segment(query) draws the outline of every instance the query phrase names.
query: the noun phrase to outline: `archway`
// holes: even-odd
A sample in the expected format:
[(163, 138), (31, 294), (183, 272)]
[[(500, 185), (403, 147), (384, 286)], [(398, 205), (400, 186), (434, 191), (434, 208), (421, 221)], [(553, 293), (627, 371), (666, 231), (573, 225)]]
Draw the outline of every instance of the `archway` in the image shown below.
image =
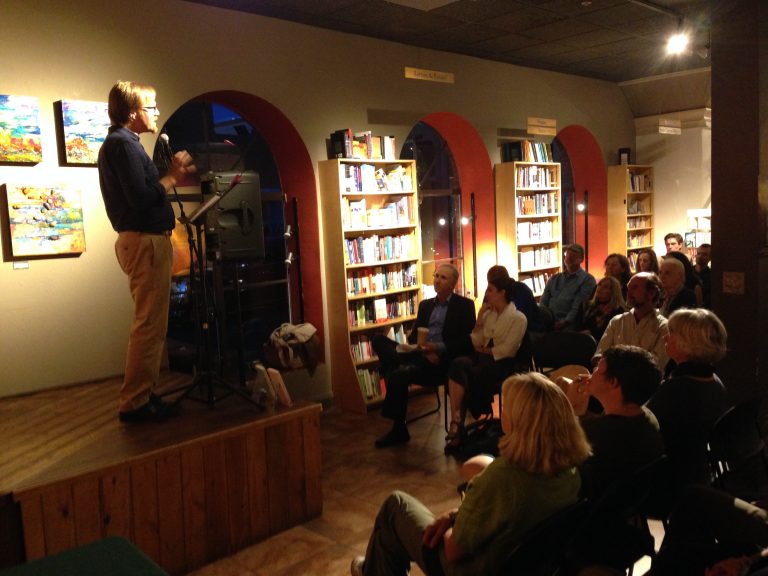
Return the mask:
[[(584, 192), (588, 191), (588, 251), (589, 269), (594, 272), (602, 269), (602, 265), (608, 253), (607, 228), (607, 176), (603, 154), (597, 141), (589, 130), (579, 125), (569, 125), (559, 132), (557, 138), (563, 145), (570, 161), (572, 171), (576, 202), (584, 202)], [(585, 245), (585, 226), (582, 218), (576, 218), (576, 241)]]
[[(299, 231), (300, 260), (302, 285), (299, 285), (298, 275), (292, 274), (290, 279), (293, 319), (300, 320), (299, 303), (303, 297), (304, 321), (312, 323), (320, 334), (324, 333), (322, 301), (322, 291), (316, 283), (320, 277), (319, 218), (317, 204), (315, 176), (311, 159), (299, 134), (285, 115), (277, 108), (268, 102), (254, 95), (236, 91), (216, 91), (203, 94), (193, 99), (225, 105), (239, 114), (257, 130), (269, 144), (276, 164), (287, 205), (286, 223)], [(298, 222), (294, 221), (292, 207), (295, 202), (297, 209)]]
[[(472, 193), (475, 201), (475, 249), (477, 260), (475, 264), (472, 252), (464, 253), (465, 271), (465, 286), (475, 286), (474, 270), (476, 267), (477, 275), (478, 296), (484, 293), (486, 285), (485, 278), (487, 269), (496, 263), (496, 231), (494, 189), (492, 166), (485, 144), (474, 127), (461, 116), (448, 112), (438, 112), (426, 116), (420, 120), (433, 127), (446, 141), (453, 155), (462, 191), (462, 215), (469, 216), (472, 212)], [(465, 242), (465, 247), (471, 245)]]

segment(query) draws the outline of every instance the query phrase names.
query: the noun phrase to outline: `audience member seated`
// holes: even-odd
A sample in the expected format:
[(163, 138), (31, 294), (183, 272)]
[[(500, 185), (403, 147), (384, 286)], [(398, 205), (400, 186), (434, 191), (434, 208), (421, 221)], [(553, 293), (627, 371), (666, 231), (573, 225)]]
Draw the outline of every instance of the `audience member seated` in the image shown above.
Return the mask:
[[(488, 563), (509, 553), (509, 541), (523, 536), (526, 531), (556, 512), (577, 501), (580, 482), (576, 467), (589, 456), (590, 448), (565, 393), (540, 373), (528, 373), (508, 378), (503, 384), (502, 437), (499, 444), (500, 456), (469, 482), (464, 498), (458, 508), (436, 517), (417, 499), (402, 492), (394, 492), (385, 500), (376, 519), (365, 557), (355, 557), (350, 568), (353, 576), (408, 575), (412, 561), (428, 574), (426, 556), (436, 554), (445, 574), (474, 575), (487, 573)], [(493, 546), (497, 541), (505, 546)]]
[(722, 576), (737, 576), (756, 573), (749, 569), (758, 569), (757, 564), (766, 565), (765, 555), (768, 544), (768, 513), (764, 510), (728, 494), (703, 486), (690, 486), (684, 491), (670, 517), (660, 549), (653, 561), (650, 576), (702, 576), (709, 567), (707, 574)]
[(646, 405), (655, 414), (659, 422), (673, 478), (670, 495), (672, 499), (681, 487), (690, 484), (709, 484), (710, 478), (707, 457), (707, 442), (714, 423), (730, 406), (726, 389), (714, 370), (714, 364), (726, 355), (727, 333), (722, 323), (714, 313), (705, 309), (683, 309), (675, 312), (669, 317), (666, 350), (669, 358), (677, 364)]
[[(611, 493), (612, 487), (625, 481), (660, 458), (664, 452), (663, 442), (655, 416), (643, 405), (657, 389), (661, 380), (661, 373), (652, 355), (644, 349), (634, 346), (619, 345), (606, 350), (591, 375), (582, 375), (573, 380), (562, 378), (557, 382), (564, 387), (576, 413), (581, 415), (581, 424), (593, 449), (593, 455), (580, 466), (582, 482), (581, 495), (598, 503), (603, 496)], [(624, 510), (616, 510), (605, 503), (606, 508), (596, 510), (597, 516), (584, 530), (575, 547), (576, 551), (571, 561), (573, 565), (579, 567), (597, 565), (623, 569), (649, 547), (652, 539), (647, 529), (637, 529), (623, 516)], [(639, 500), (652, 489), (653, 480), (649, 478), (647, 486), (632, 486), (638, 494), (620, 494), (629, 502)], [(604, 408), (603, 414), (590, 413), (587, 408), (590, 397), (597, 399)]]
[(678, 260), (669, 256), (665, 256), (661, 262), (659, 275), (663, 290), (663, 301), (660, 311), (662, 315), (668, 318), (673, 311), (683, 308), (696, 308), (697, 304), (694, 292), (685, 286), (685, 272), (683, 264)]
[[(661, 373), (652, 355), (647, 351), (635, 346), (620, 345), (606, 350), (592, 374), (582, 374), (573, 379), (560, 377), (556, 383), (565, 390), (592, 447), (594, 453), (579, 466), (582, 482), (580, 495), (596, 501), (605, 494), (612, 485), (626, 478), (655, 461), (664, 453), (663, 443), (656, 417), (643, 405), (659, 386)], [(599, 521), (591, 523), (576, 547), (576, 553), (571, 560), (574, 565), (580, 567), (596, 564), (621, 568), (629, 550), (635, 549), (638, 541), (645, 542), (650, 538), (646, 531), (638, 531), (627, 524), (626, 519), (611, 511), (601, 511)], [(494, 462), (491, 456), (481, 455), (469, 459), (462, 468), (463, 477), (468, 480)], [(596, 398), (603, 406), (603, 414), (589, 413), (588, 406), (590, 396)]]
[(526, 284), (511, 277), (505, 267), (500, 265), (494, 265), (487, 271), (487, 281), (490, 283), (492, 279), (497, 277), (509, 280), (510, 284), (509, 291), (511, 294), (511, 301), (515, 303), (516, 309), (524, 314), (528, 322), (528, 330), (535, 330), (538, 320), (538, 306), (532, 291)]
[[(661, 379), (661, 373), (652, 354), (638, 346), (619, 345), (605, 350), (591, 376), (586, 374), (573, 379), (561, 378), (557, 383), (564, 387), (577, 415), (581, 416), (581, 422), (593, 449), (593, 454), (580, 468), (582, 479), (581, 495), (592, 498), (602, 495), (609, 485), (651, 463), (665, 452), (657, 418), (644, 405), (657, 390)], [(590, 396), (596, 398), (603, 407), (603, 414), (595, 414), (587, 410)]]
[(613, 317), (624, 313), (626, 308), (620, 283), (615, 277), (607, 276), (598, 281), (593, 297), (583, 304), (573, 326), (575, 330), (589, 333), (598, 343), (606, 329), (609, 322)]
[(604, 262), (606, 276), (611, 276), (617, 279), (621, 285), (622, 295), (626, 300), (627, 286), (628, 282), (631, 277), (630, 262), (624, 254), (613, 253), (608, 255), (608, 256)]
[(711, 269), (709, 265), (711, 258), (711, 245), (708, 243), (702, 243), (697, 249), (695, 265), (694, 270), (702, 282), (702, 292), (703, 300), (701, 306), (711, 309)]
[(668, 254), (674, 252), (678, 252), (684, 250), (684, 241), (682, 236), (678, 233), (669, 233), (664, 236), (665, 246)]
[(694, 267), (686, 254), (682, 252), (673, 252), (665, 256), (665, 258), (673, 258), (679, 261), (683, 265), (685, 274), (685, 286), (693, 291), (696, 297), (696, 302), (698, 308), (703, 304), (703, 284), (701, 279), (695, 271)]
[(582, 303), (588, 300), (593, 294), (596, 283), (594, 277), (581, 268), (584, 257), (584, 248), (578, 244), (570, 244), (565, 251), (563, 261), (563, 271), (554, 275), (548, 280), (541, 298), (541, 306), (549, 310), (554, 318), (554, 330), (570, 329), (575, 320)]
[[(433, 280), (436, 296), (422, 301), (419, 305), (416, 322), (408, 337), (412, 350), (398, 353), (398, 344), (382, 335), (373, 339), (372, 346), (380, 362), (380, 370), (386, 381), (386, 393), (382, 408), (382, 416), (393, 421), (391, 430), (375, 442), (377, 449), (407, 442), (410, 438), (406, 423), (409, 384), (437, 386), (445, 382), (448, 367), (454, 358), (473, 354), (473, 348), (470, 334), (475, 324), (475, 306), (473, 301), (454, 293), (459, 277), (457, 267), (444, 263), (436, 269)], [(418, 328), (428, 328), (427, 342), (422, 346), (416, 347)]]
[(526, 334), (527, 322), (525, 315), (518, 311), (512, 301), (511, 287), (512, 279), (496, 276), (489, 281), (483, 305), (480, 310), (475, 327), (470, 335), (476, 353), (470, 357), (464, 356), (454, 359), (449, 368), (448, 377), (451, 417), (451, 421), (446, 441), (446, 448), (458, 447), (463, 438), (465, 414), (467, 410), (476, 418), (491, 411), (493, 395), (504, 379), (520, 368), (516, 364), (516, 356)]
[(596, 364), (603, 352), (609, 348), (621, 344), (638, 346), (652, 353), (659, 367), (663, 369), (667, 362), (667, 358), (664, 342), (667, 320), (656, 309), (661, 290), (659, 280), (655, 274), (647, 272), (639, 272), (632, 277), (628, 285), (628, 304), (632, 308), (627, 312), (612, 318), (598, 344), (593, 361)]
[(636, 269), (637, 272), (652, 272), (658, 275), (659, 271), (658, 257), (653, 249), (644, 249), (639, 251), (637, 256)]

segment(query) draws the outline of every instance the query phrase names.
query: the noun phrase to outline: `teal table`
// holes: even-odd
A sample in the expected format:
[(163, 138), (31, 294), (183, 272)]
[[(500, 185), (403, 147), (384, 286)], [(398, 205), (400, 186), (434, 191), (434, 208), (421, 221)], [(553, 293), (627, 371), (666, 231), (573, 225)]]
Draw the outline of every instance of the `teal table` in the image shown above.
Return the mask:
[(168, 576), (168, 574), (150, 559), (139, 549), (126, 539), (119, 537), (108, 537), (108, 538), (76, 548), (0, 571), (0, 576)]

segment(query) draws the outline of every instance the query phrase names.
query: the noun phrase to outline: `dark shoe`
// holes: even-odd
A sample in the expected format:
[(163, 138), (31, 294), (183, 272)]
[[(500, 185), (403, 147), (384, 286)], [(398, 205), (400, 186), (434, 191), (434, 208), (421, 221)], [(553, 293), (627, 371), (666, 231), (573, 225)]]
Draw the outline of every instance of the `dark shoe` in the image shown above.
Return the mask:
[(119, 412), (119, 420), (124, 423), (137, 422), (144, 422), (148, 421), (161, 422), (171, 417), (177, 416), (179, 412), (178, 406), (162, 401), (156, 396), (152, 395), (147, 403), (134, 410)]
[(446, 442), (446, 450), (460, 446), (464, 438), (465, 432), (463, 423), (455, 420), (453, 420), (450, 424), (448, 433), (445, 438)]
[(406, 443), (410, 440), (410, 435), (405, 425), (395, 426), (386, 434), (375, 441), (376, 448), (383, 448)]

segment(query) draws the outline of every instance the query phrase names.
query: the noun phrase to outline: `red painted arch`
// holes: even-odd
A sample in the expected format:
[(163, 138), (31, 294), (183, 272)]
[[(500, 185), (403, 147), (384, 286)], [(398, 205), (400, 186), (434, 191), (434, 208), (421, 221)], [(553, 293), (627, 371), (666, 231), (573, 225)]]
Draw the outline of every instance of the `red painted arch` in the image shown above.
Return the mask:
[(297, 228), (297, 223), (292, 221), (293, 217), (291, 208), (293, 199), (297, 200), (300, 240), (302, 286), (298, 286), (298, 274), (291, 274), (291, 299), (294, 322), (299, 322), (299, 296), (303, 296), (304, 312), (304, 321), (312, 323), (320, 334), (324, 333), (322, 297), (317, 281), (320, 277), (319, 219), (315, 176), (310, 156), (298, 132), (288, 118), (277, 108), (268, 102), (254, 95), (236, 91), (215, 91), (198, 96), (195, 100), (221, 104), (235, 111), (258, 131), (269, 145), (278, 171), (282, 190), (286, 198), (286, 222)]
[[(448, 112), (439, 112), (428, 115), (420, 120), (435, 129), (447, 143), (454, 159), (462, 193), (462, 214), (468, 217), (471, 213), (471, 194), (475, 194), (476, 240), (478, 283), (478, 292), (483, 295), (485, 288), (486, 270), (496, 263), (496, 236), (494, 186), (492, 166), (485, 144), (474, 127), (461, 116)], [(465, 285), (469, 290), (474, 286), (473, 263), (471, 248), (471, 235), (465, 232), (464, 239)]]
[[(576, 203), (584, 200), (584, 192), (588, 190), (588, 213), (589, 241), (588, 254), (590, 263), (589, 268), (592, 273), (601, 269), (608, 252), (607, 225), (607, 174), (603, 154), (597, 141), (589, 130), (579, 125), (569, 125), (558, 133), (557, 138), (563, 144), (571, 164)], [(584, 245), (585, 232), (582, 218), (576, 218), (576, 241)]]

